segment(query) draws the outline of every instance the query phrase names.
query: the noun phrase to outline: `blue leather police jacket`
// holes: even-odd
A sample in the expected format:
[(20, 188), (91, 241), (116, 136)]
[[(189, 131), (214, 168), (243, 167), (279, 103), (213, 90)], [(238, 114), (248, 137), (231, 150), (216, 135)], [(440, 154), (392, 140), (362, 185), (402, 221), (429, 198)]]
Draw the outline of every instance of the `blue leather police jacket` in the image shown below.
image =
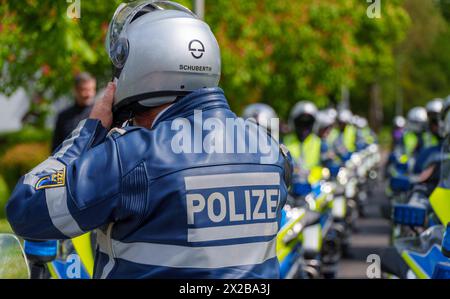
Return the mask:
[(260, 141), (269, 144), (265, 150), (251, 150), (250, 140), (255, 140), (261, 128), (250, 122), (241, 135), (237, 130), (227, 130), (219, 123), (238, 119), (230, 109), (221, 88), (210, 88), (196, 91), (174, 104), (158, 118), (152, 129), (131, 126), (106, 132), (99, 121), (90, 119), (81, 122), (54, 154), (21, 179), (14, 190), (7, 206), (7, 216), (15, 232), (22, 237), (35, 240), (62, 239), (72, 238), (93, 230), (97, 231), (97, 242), (94, 278), (279, 278), (279, 267), (276, 255), (276, 235), (280, 226), (281, 214), (287, 195), (285, 163), (290, 157), (265, 131)]

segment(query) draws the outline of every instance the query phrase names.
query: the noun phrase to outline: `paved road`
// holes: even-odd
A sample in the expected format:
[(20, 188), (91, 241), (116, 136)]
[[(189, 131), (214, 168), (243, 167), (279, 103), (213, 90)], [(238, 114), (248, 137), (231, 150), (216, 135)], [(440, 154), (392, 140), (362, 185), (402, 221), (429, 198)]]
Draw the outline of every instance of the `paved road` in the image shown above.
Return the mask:
[(358, 219), (356, 225), (356, 230), (353, 234), (351, 241), (350, 256), (343, 258), (338, 268), (338, 278), (363, 279), (367, 279), (366, 272), (368, 264), (366, 261), (368, 256), (371, 254), (379, 254), (381, 250), (389, 245), (389, 240), (390, 228), (389, 221), (383, 218), (381, 214), (381, 206), (386, 203), (386, 199), (384, 195), (384, 185), (380, 183), (370, 200), (370, 204), (368, 205), (366, 210), (367, 216), (363, 218)]

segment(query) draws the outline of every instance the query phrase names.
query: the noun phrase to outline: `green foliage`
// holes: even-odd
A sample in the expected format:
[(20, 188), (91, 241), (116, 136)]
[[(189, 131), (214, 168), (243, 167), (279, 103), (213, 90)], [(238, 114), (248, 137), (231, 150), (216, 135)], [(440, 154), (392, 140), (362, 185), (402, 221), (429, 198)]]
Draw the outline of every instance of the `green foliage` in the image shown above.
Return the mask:
[(22, 130), (15, 132), (9, 132), (0, 134), (0, 155), (4, 153), (7, 149), (14, 145), (22, 143), (29, 143), (50, 142), (52, 134), (51, 130), (39, 129), (29, 126), (25, 126)]
[(26, 125), (21, 131), (0, 134), (0, 218), (4, 217), (4, 208), (11, 191), (21, 176), (30, 170), (49, 156), (49, 144), (51, 137), (51, 132), (48, 130), (37, 129)]
[(353, 6), (358, 1), (333, 1), (329, 0), (319, 1), (273, 1), (269, 0), (249, 1), (230, 0), (232, 1), (206, 1), (207, 12), (206, 16), (207, 22), (211, 24), (222, 48), (223, 66), (222, 86), (225, 90), (235, 110), (239, 112), (247, 104), (260, 101), (268, 103), (275, 107), (281, 115), (287, 116), (289, 110), (298, 100), (311, 100), (322, 106), (328, 104), (329, 98), (338, 98), (342, 85), (351, 83), (355, 74), (353, 49), (356, 45), (353, 36), (357, 27), (352, 26), (357, 17)]
[(41, 0), (11, 1), (1, 0), (0, 11), (2, 18), (2, 26), (0, 30), (0, 42), (5, 46), (0, 53), (0, 69), (5, 70), (0, 82), (0, 91), (10, 95), (20, 86), (25, 87), (28, 92), (44, 95), (53, 99), (60, 95), (66, 94), (71, 91), (73, 76), (82, 70), (86, 70), (91, 72), (103, 81), (108, 77), (109, 65), (106, 53), (103, 49), (103, 43), (109, 20), (112, 16), (114, 9), (121, 1), (81, 1), (81, 20), (67, 18), (67, 10), (70, 4), (65, 1)]
[[(290, 108), (299, 100), (312, 100), (322, 107), (339, 100), (342, 86), (351, 88), (353, 108), (362, 114), (368, 114), (371, 108), (368, 102), (371, 86), (376, 83), (381, 87), (381, 97), (375, 99), (383, 102), (385, 112), (390, 116), (394, 113), (393, 108), (399, 94), (404, 94), (408, 104), (422, 102), (439, 93), (444, 93), (449, 84), (449, 24), (444, 21), (450, 18), (449, 1), (397, 0), (381, 1), (381, 19), (369, 19), (366, 14), (369, 3), (359, 0), (313, 0), (291, 1), (256, 0), (206, 0), (206, 20), (218, 38), (222, 50), (223, 72), (221, 83), (235, 112), (240, 112), (246, 104), (262, 101), (271, 104), (282, 116), (286, 116)], [(71, 20), (65, 15), (70, 4), (65, 1), (42, 0), (9, 1), (0, 0), (0, 14), (2, 21), (0, 28), (0, 69), (0, 92), (10, 94), (22, 86), (31, 94), (48, 101), (71, 92), (73, 75), (81, 71), (89, 71), (97, 77), (101, 87), (111, 76), (109, 60), (103, 46), (109, 20), (121, 0), (99, 1), (81, 1), (81, 20)], [(193, 0), (181, 0), (180, 3), (192, 8)]]
[(10, 189), (12, 190), (20, 177), (28, 172), (48, 157), (50, 152), (48, 143), (21, 143), (15, 145), (8, 149), (0, 159), (0, 171)]
[(424, 105), (433, 98), (438, 97), (446, 97), (450, 92), (450, 45), (450, 19), (446, 19), (450, 13), (450, 6), (449, 1), (441, 1), (441, 6), (436, 5), (433, 1), (411, 0), (407, 0), (405, 6), (413, 21), (407, 37), (398, 51), (397, 57), (400, 63), (401, 85), (403, 92), (405, 103), (405, 112), (414, 106), (419, 105)]
[[(5, 217), (5, 207), (10, 194), (10, 192), (7, 184), (3, 177), (0, 174), (0, 219)], [(0, 231), (1, 233), (1, 229)]]
[(0, 233), (12, 233), (12, 230), (10, 225), (6, 219), (0, 219)]

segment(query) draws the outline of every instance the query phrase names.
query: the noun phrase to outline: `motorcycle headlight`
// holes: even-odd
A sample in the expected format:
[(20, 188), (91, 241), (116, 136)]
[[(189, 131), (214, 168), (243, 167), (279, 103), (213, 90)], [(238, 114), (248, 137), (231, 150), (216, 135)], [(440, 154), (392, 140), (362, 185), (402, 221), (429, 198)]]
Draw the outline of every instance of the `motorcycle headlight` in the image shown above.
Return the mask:
[(348, 180), (348, 173), (346, 169), (340, 169), (342, 170), (338, 173), (337, 180), (340, 185), (344, 185), (347, 184)]

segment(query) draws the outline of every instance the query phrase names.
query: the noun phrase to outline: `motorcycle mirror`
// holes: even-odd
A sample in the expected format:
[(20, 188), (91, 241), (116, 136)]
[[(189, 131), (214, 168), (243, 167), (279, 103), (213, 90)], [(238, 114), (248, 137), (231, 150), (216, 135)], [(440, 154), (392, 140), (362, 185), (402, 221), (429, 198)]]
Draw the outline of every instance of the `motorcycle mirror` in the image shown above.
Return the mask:
[(0, 234), (0, 279), (28, 279), (30, 276), (28, 264), (21, 244), (18, 238), (11, 234)]
[(446, 257), (450, 258), (450, 223), (448, 223), (446, 229), (442, 243), (442, 252)]

